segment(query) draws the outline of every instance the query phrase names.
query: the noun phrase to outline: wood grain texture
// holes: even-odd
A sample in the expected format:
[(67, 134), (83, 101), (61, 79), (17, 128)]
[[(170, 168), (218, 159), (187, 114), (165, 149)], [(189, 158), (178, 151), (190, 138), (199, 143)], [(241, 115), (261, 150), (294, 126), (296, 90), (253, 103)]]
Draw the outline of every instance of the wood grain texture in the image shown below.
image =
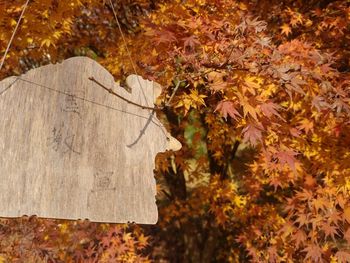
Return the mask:
[[(128, 85), (133, 88), (131, 93), (116, 85), (111, 74), (95, 61), (84, 57), (75, 57), (55, 65), (49, 65), (32, 70), (19, 78), (11, 77), (0, 82), (0, 109), (1, 113), (0, 132), (0, 217), (19, 217), (23, 215), (34, 215), (47, 218), (78, 219), (87, 219), (97, 222), (112, 222), (117, 223), (132, 222), (148, 224), (156, 223), (158, 216), (155, 200), (155, 181), (153, 171), (157, 153), (165, 151), (168, 147), (169, 142), (166, 137), (167, 132), (151, 110), (143, 110), (127, 103), (109, 94), (87, 78), (92, 76), (124, 97), (139, 104), (153, 106), (153, 102), (159, 91), (157, 84), (133, 75), (127, 78)], [(176, 148), (180, 148), (178, 142), (172, 138)], [(141, 88), (138, 81), (142, 82)]]

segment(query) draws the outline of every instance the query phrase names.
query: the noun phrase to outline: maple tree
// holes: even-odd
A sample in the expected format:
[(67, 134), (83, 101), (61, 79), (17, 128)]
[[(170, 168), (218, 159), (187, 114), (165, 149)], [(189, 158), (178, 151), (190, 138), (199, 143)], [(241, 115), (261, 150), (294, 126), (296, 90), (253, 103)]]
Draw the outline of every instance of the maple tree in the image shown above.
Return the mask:
[[(26, 257), (67, 261), (89, 260), (98, 262), (112, 260), (133, 262), (151, 259), (175, 262), (350, 262), (350, 134), (349, 21), (350, 7), (347, 1), (262, 1), (196, 0), (182, 1), (171, 0), (167, 1), (122, 1), (115, 4), (132, 58), (139, 74), (162, 84), (164, 89), (158, 104), (163, 107), (157, 113), (171, 132), (184, 145), (181, 151), (158, 154), (156, 176), (158, 187), (159, 223), (154, 227), (121, 226), (29, 218), (1, 221), (2, 242), (0, 254), (4, 259), (24, 257), (15, 246), (24, 248)], [(127, 75), (134, 72), (127, 50), (122, 44), (112, 10), (106, 1), (50, 1), (31, 2), (10, 52), (0, 77), (21, 73), (33, 67), (75, 55), (87, 55), (99, 61), (122, 83)], [(0, 21), (0, 51), (4, 51), (23, 3), (15, 1), (0, 3), (0, 10), (7, 10)]]

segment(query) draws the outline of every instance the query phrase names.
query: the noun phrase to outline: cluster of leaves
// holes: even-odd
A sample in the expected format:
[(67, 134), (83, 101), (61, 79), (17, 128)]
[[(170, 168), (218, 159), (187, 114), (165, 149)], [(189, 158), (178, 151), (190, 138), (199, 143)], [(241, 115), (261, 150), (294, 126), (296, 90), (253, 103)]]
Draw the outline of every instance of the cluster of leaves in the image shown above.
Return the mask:
[(132, 225), (118, 225), (98, 224), (85, 221), (71, 221), (39, 219), (35, 217), (23, 217), (19, 219), (14, 219), (2, 220), (0, 226), (0, 262), (103, 262), (149, 262), (148, 258), (142, 255), (142, 251), (146, 248), (148, 240), (138, 226)]
[[(107, 47), (114, 46), (118, 38), (119, 34), (111, 7), (106, 3), (109, 1), (83, 0), (65, 0), (61, 1), (53, 0), (47, 0), (43, 1), (30, 1), (26, 11), (7, 56), (4, 68), (0, 73), (1, 79), (8, 75), (17, 75), (44, 64), (57, 62), (71, 56), (88, 56), (94, 59), (108, 55)], [(1, 18), (0, 23), (1, 30), (0, 35), (0, 49), (2, 55), (5, 50), (16, 25), (23, 7), (24, 2), (19, 0), (11, 1), (0, 1)], [(128, 28), (129, 32), (133, 33), (137, 31), (137, 24), (138, 16), (146, 13), (146, 10), (151, 10), (152, 5), (152, 1), (144, 0), (134, 1), (126, 0), (116, 2), (114, 7), (117, 12), (121, 25)]]
[(292, 39), (298, 39), (304, 41), (312, 42), (314, 46), (319, 49), (333, 54), (335, 58), (335, 67), (342, 71), (348, 71), (350, 55), (349, 38), (349, 24), (350, 16), (349, 1), (332, 1), (328, 0), (318, 1), (291, 1), (285, 0), (282, 5), (276, 2), (272, 4), (263, 1), (255, 2), (251, 1), (248, 2), (249, 8), (255, 10), (257, 14), (265, 20), (269, 22), (269, 30), (276, 41), (284, 41)]
[[(286, 39), (280, 44), (273, 42), (266, 32), (267, 23), (250, 17), (245, 4), (237, 3), (202, 1), (188, 1), (183, 5), (166, 3), (145, 22), (146, 31), (145, 35), (153, 38), (152, 54), (157, 55), (156, 60), (145, 58), (142, 63), (155, 79), (164, 83), (170, 88), (168, 95), (179, 82), (184, 83), (178, 91), (172, 107), (166, 114), (174, 129), (185, 136), (192, 121), (197, 130), (189, 145), (185, 137), (185, 153), (175, 154), (173, 169), (167, 165), (159, 167), (169, 187), (163, 192), (172, 201), (161, 210), (163, 222), (187, 231), (190, 224), (192, 230), (186, 236), (185, 246), (191, 246), (194, 226), (193, 222), (200, 220), (203, 225), (196, 228), (200, 235), (198, 245), (210, 244), (208, 236), (202, 234), (217, 227), (226, 238), (232, 235), (234, 240), (228, 253), (239, 254), (243, 258), (249, 256), (252, 260), (278, 262), (293, 259), (305, 259), (317, 262), (337, 260), (341, 262), (350, 260), (348, 235), (349, 227), (349, 146), (349, 75), (333, 69), (334, 59), (330, 54), (319, 51), (317, 42), (312, 44), (298, 39)], [(238, 152), (248, 147), (255, 148), (244, 172), (233, 171), (233, 160)], [(198, 157), (196, 145), (204, 142), (207, 150)], [(237, 243), (243, 245), (247, 254), (237, 249)], [(294, 20), (300, 17), (288, 10)], [(190, 188), (193, 181), (197, 183), (196, 187)], [(193, 168), (192, 158), (196, 160)], [(182, 187), (173, 188), (177, 184)], [(289, 35), (288, 31), (281, 34)]]
[[(157, 159), (157, 179), (160, 220), (156, 228), (143, 227), (155, 240), (151, 253), (153, 259), (175, 262), (247, 261), (260, 262), (350, 262), (350, 120), (350, 83), (348, 70), (349, 8), (345, 1), (320, 1), (263, 1), (193, 0), (184, 1), (170, 0), (166, 1), (123, 1), (115, 6), (124, 29), (129, 34), (126, 40), (138, 73), (146, 78), (156, 80), (165, 86), (161, 101), (173, 100), (159, 115), (183, 146), (182, 151), (161, 153)], [(30, 66), (75, 55), (87, 55), (96, 59), (121, 80), (134, 70), (126, 49), (122, 44), (114, 45), (119, 36), (111, 8), (99, 1), (70, 1), (71, 7), (63, 1), (55, 8), (57, 1), (35, 2), (29, 8), (1, 76), (28, 70), (19, 63), (31, 60)], [(140, 229), (91, 224), (40, 220), (35, 219), (35, 227), (26, 221), (20, 227), (28, 229), (40, 250), (31, 249), (30, 257), (50, 255), (51, 260), (75, 261), (80, 254), (86, 260), (148, 260), (138, 254), (146, 247), (147, 239)], [(6, 6), (7, 13), (0, 21), (0, 50), (3, 51), (15, 24), (10, 22), (20, 14), (20, 3), (14, 0), (12, 4), (0, 2), (0, 8)], [(4, 232), (4, 240), (16, 240), (25, 234), (16, 229), (17, 220), (2, 223), (11, 232)], [(10, 250), (13, 244), (0, 243), (3, 251)], [(50, 16), (45, 18), (45, 10), (51, 10)], [(34, 5), (40, 11), (30, 13)], [(258, 14), (268, 22), (256, 18)], [(45, 237), (54, 234), (54, 240)], [(78, 248), (72, 252), (68, 247)], [(64, 224), (65, 232), (59, 228)]]

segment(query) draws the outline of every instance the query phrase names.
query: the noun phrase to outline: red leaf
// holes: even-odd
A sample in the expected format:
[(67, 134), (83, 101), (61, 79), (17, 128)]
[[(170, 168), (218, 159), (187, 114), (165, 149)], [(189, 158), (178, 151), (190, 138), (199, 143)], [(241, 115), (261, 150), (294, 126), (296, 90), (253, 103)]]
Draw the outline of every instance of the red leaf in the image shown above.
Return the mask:
[(322, 249), (317, 245), (313, 244), (308, 246), (302, 251), (307, 252), (305, 259), (310, 259), (315, 262), (323, 262), (322, 259)]
[(261, 110), (264, 115), (269, 118), (274, 115), (282, 119), (283, 119), (279, 113), (276, 111), (281, 108), (281, 107), (276, 104), (272, 102), (268, 102), (260, 105)]
[(303, 225), (307, 225), (309, 223), (308, 216), (309, 215), (301, 214), (300, 214), (295, 221), (295, 222), (299, 224), (299, 227), (300, 229)]
[(324, 232), (326, 236), (326, 237), (331, 236), (331, 237), (335, 242), (335, 238), (334, 235), (336, 235), (339, 233), (337, 232), (338, 228), (337, 227), (332, 225), (326, 224), (322, 224), (322, 229)]
[(330, 202), (325, 199), (321, 197), (318, 198), (315, 198), (312, 202), (312, 203), (315, 208), (315, 209), (317, 213), (320, 209), (325, 212), (330, 206)]
[(297, 230), (295, 234), (293, 236), (293, 240), (294, 240), (296, 244), (296, 248), (299, 248), (300, 244), (302, 244), (306, 241), (307, 237), (304, 231), (300, 229), (298, 230)]
[(298, 138), (299, 137), (300, 137), (301, 132), (299, 130), (295, 128), (290, 128), (289, 132), (290, 132), (291, 135)]
[(247, 142), (249, 141), (253, 146), (257, 145), (258, 140), (259, 141), (261, 142), (262, 134), (261, 129), (260, 129), (254, 125), (253, 124), (249, 124), (243, 129), (242, 133), (244, 133), (244, 141)]
[(270, 263), (278, 262), (277, 258), (278, 259), (277, 249), (276, 246), (271, 246), (268, 248), (269, 262)]
[(215, 111), (219, 111), (226, 120), (228, 115), (232, 118), (236, 120), (237, 120), (237, 117), (241, 117), (240, 113), (235, 109), (234, 104), (232, 101), (221, 101), (217, 106), (215, 110)]
[(294, 172), (296, 171), (295, 166), (296, 159), (293, 157), (299, 154), (297, 153), (292, 150), (288, 149), (288, 150), (278, 152), (275, 156), (277, 156), (276, 157), (282, 165), (285, 164), (289, 165), (289, 166)]
[(196, 46), (194, 45), (200, 45), (200, 42), (199, 42), (197, 37), (192, 35), (193, 36), (186, 37), (181, 39), (184, 40), (184, 48), (188, 47), (192, 49)]
[(176, 37), (174, 33), (168, 30), (164, 29), (160, 30), (153, 29), (151, 30), (147, 30), (149, 31), (145, 34), (153, 37), (157, 44), (158, 45), (161, 43), (169, 43), (176, 42)]

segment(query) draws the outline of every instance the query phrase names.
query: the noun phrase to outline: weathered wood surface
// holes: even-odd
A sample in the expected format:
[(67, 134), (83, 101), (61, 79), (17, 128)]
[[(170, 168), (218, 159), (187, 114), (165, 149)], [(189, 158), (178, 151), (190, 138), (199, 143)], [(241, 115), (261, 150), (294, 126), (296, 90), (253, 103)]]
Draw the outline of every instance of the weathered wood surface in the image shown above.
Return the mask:
[(66, 60), (60, 64), (44, 66), (30, 71), (18, 78), (10, 77), (0, 82), (0, 110), (1, 114), (0, 131), (0, 217), (19, 217), (23, 215), (35, 215), (46, 218), (85, 219), (98, 222), (132, 222), (150, 224), (156, 223), (158, 215), (155, 200), (155, 181), (153, 172), (156, 153), (165, 151), (169, 147), (165, 129), (151, 111), (141, 109), (109, 94), (88, 78), (93, 77), (122, 96), (139, 104), (153, 106), (153, 102), (158, 92), (157, 84), (138, 77), (142, 84), (142, 93), (136, 75), (129, 76), (127, 81), (132, 90), (131, 94), (116, 85), (111, 74), (95, 61), (80, 56)]

